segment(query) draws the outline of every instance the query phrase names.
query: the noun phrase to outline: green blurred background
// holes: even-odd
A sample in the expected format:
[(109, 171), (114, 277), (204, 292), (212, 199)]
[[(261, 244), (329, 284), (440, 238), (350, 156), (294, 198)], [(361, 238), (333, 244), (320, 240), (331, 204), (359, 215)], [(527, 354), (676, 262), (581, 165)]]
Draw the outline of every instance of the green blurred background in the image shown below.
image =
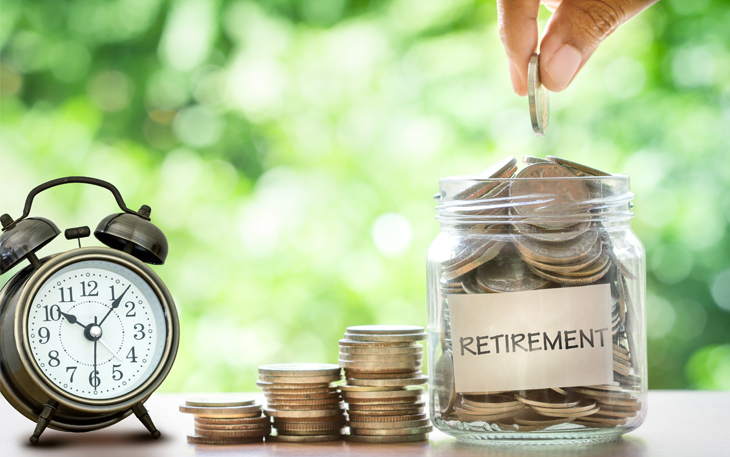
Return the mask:
[[(168, 263), (156, 268), (174, 294), (181, 315), (182, 337), (179, 358), (163, 389), (169, 391), (238, 391), (255, 389), (256, 366), (263, 363), (299, 361), (337, 361), (337, 341), (347, 325), (370, 323), (426, 323), (425, 252), (439, 230), (433, 211), (439, 176), (477, 173), (504, 155), (558, 155), (610, 171), (630, 174), (636, 194), (634, 228), (647, 247), (650, 386), (656, 388), (730, 389), (730, 56), (730, 2), (718, 0), (664, 0), (630, 22), (606, 41), (566, 92), (553, 95), (550, 133), (543, 139), (532, 135), (526, 100), (513, 95), (496, 24), (494, 1), (444, 0), (273, 0), (269, 1), (157, 0), (2, 1), (0, 12), (1, 65), (0, 70), (0, 210), (18, 218), (29, 189), (47, 180), (66, 175), (89, 175), (118, 185), (130, 207), (152, 206), (152, 219), (170, 239)], [(50, 218), (62, 228), (95, 224), (116, 207), (107, 191), (87, 186), (64, 186), (37, 197), (32, 214)], [(68, 250), (75, 245), (59, 236), (43, 253)], [(550, 13), (541, 11), (541, 28)]]

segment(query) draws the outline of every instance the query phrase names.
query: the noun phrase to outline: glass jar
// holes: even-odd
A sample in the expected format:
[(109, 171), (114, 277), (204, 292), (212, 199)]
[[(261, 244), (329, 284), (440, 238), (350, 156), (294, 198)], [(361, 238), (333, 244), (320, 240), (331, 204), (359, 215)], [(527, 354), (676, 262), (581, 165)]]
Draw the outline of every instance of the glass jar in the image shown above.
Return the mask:
[(428, 252), (429, 358), (430, 410), (435, 426), (460, 440), (474, 442), (547, 443), (609, 441), (639, 426), (645, 420), (647, 381), (645, 314), (645, 249), (630, 228), (632, 194), (627, 175), (582, 176), (572, 177), (479, 179), (474, 177), (441, 178), (436, 212), (442, 228)]

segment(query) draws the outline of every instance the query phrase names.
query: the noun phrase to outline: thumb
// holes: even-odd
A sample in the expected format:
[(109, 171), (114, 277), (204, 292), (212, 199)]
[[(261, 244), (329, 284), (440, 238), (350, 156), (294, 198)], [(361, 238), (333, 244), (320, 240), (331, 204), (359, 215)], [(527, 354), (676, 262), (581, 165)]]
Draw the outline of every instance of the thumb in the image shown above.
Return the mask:
[(543, 85), (550, 91), (557, 92), (564, 90), (571, 82), (599, 45), (621, 25), (658, 0), (563, 0), (548, 22), (540, 47), (540, 74)]

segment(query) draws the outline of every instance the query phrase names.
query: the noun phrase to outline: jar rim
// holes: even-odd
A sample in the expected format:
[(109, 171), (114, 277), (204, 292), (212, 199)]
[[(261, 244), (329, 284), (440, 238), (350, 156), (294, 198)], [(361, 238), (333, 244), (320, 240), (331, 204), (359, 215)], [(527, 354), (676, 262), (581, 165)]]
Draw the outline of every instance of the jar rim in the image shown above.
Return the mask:
[(549, 177), (527, 178), (509, 177), (511, 178), (480, 178), (476, 175), (463, 175), (451, 176), (439, 178), (439, 183), (448, 182), (470, 181), (475, 182), (500, 182), (498, 183), (533, 181), (556, 181), (560, 180), (579, 181), (608, 180), (615, 179), (622, 181), (628, 181), (630, 176), (623, 174), (612, 174), (605, 176), (586, 176), (564, 177)]

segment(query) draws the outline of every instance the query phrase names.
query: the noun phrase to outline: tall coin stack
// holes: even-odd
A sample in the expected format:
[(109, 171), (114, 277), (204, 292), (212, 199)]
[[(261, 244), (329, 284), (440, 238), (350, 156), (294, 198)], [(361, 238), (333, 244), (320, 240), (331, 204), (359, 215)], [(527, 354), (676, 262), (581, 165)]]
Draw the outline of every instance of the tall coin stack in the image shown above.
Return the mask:
[(194, 414), (195, 435), (189, 435), (187, 439), (190, 444), (236, 444), (260, 442), (271, 433), (271, 424), (269, 418), (262, 415), (261, 406), (252, 399), (241, 399), (222, 397), (220, 398), (207, 398), (188, 400), (180, 408), (180, 412)]
[(407, 442), (427, 440), (432, 427), (426, 412), (421, 385), (426, 384), (428, 378), (421, 373), (423, 349), (417, 342), (425, 340), (426, 334), (423, 327), (415, 326), (349, 326), (340, 343), (339, 362), (344, 369), (347, 383), (339, 387), (348, 406), (348, 423), (350, 433), (345, 439), (355, 442), (380, 443)]
[(276, 364), (259, 366), (260, 380), (256, 383), (265, 393), (267, 405), (263, 412), (272, 419), (277, 434), (268, 437), (266, 441), (287, 442), (316, 442), (335, 441), (341, 439), (343, 426), (345, 426), (344, 407), (338, 388), (331, 383), (341, 381), (341, 369), (337, 364)]

